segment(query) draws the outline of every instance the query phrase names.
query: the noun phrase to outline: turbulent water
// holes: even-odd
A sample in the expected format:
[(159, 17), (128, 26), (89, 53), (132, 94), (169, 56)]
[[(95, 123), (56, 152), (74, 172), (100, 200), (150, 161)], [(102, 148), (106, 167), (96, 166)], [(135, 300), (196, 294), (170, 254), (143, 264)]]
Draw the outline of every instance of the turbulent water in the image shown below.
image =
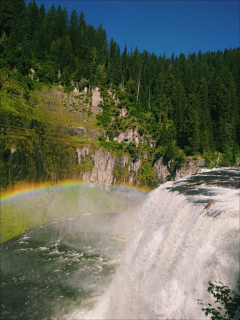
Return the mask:
[(2, 319), (153, 319), (205, 319), (196, 299), (212, 303), (211, 297), (207, 292), (207, 281), (219, 281), (235, 290), (239, 275), (239, 168), (222, 168), (209, 170), (205, 169), (196, 175), (174, 182), (167, 182), (150, 193), (136, 214), (112, 215), (111, 214), (82, 216), (75, 220), (59, 223), (26, 233), (23, 237), (13, 240), (2, 246), (3, 271), (2, 280)]

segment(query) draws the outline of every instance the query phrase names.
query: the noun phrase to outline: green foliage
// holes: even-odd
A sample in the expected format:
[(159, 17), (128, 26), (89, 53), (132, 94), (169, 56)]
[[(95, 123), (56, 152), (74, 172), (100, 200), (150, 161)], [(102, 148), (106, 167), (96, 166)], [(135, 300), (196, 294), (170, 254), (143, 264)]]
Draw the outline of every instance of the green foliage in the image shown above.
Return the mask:
[(19, 115), (19, 112), (15, 106), (13, 99), (10, 98), (5, 91), (2, 90), (0, 93), (0, 105), (1, 113), (3, 112), (7, 112), (12, 113), (18, 115)]
[(183, 150), (180, 150), (178, 149), (175, 154), (174, 161), (176, 166), (179, 167), (183, 166), (185, 164), (186, 160), (186, 156)]
[(223, 155), (217, 152), (212, 152), (208, 151), (210, 152), (205, 152), (202, 156), (205, 161), (205, 166), (209, 167), (213, 167), (217, 165), (221, 165), (223, 156), (221, 156)]
[(87, 140), (83, 138), (73, 137), (71, 137), (71, 141), (77, 143), (82, 144), (86, 143)]
[(98, 138), (99, 141), (106, 141), (106, 138), (104, 134), (101, 134)]
[(65, 92), (69, 94), (75, 89), (71, 86), (65, 86), (64, 88), (64, 92)]
[(127, 97), (125, 92), (123, 91), (121, 91), (118, 95), (119, 100), (121, 101), (126, 99), (126, 97)]
[[(203, 308), (202, 309), (206, 316), (210, 315), (211, 320), (238, 320), (240, 316), (240, 305), (239, 303), (240, 299), (240, 295), (226, 286), (225, 286), (219, 281), (220, 285), (214, 283), (210, 281), (208, 283), (208, 292), (212, 294), (215, 299), (216, 306), (212, 306), (212, 304), (208, 303), (208, 306)], [(204, 305), (201, 300), (198, 300), (200, 305)], [(240, 291), (240, 286), (238, 281), (238, 288)]]
[(173, 141), (169, 143), (164, 147), (158, 147), (157, 151), (161, 150), (163, 152), (162, 155), (163, 155), (169, 160), (173, 160), (174, 164), (176, 167), (180, 167), (183, 166), (186, 161), (186, 156), (183, 150), (182, 150), (177, 146), (175, 145), (175, 141)]
[(152, 189), (157, 187), (158, 185), (157, 179), (152, 166), (148, 161), (147, 163), (143, 164), (143, 165), (140, 171), (139, 177), (140, 183), (141, 181), (142, 186), (146, 186), (151, 188)]
[(158, 146), (156, 150), (155, 151), (156, 154), (160, 156), (164, 156), (167, 150), (167, 146)]
[(102, 113), (98, 114), (97, 114), (96, 118), (97, 120), (97, 124), (103, 126), (104, 129), (107, 129), (111, 122), (111, 114), (109, 110), (105, 109), (104, 109)]
[(124, 150), (123, 149), (123, 145), (115, 141), (108, 141), (100, 140), (100, 146), (101, 146), (109, 150), (116, 151)]
[(126, 150), (130, 155), (134, 163), (139, 157), (139, 151), (136, 145), (135, 141), (130, 141), (126, 147)]
[(83, 160), (80, 162), (82, 163), (77, 166), (77, 170), (81, 172), (90, 171), (92, 170), (94, 166), (93, 165), (90, 161), (84, 160)]
[(97, 66), (96, 73), (96, 78), (97, 84), (101, 86), (105, 86), (106, 82), (107, 76), (105, 68), (105, 66), (100, 64)]
[[(42, 106), (42, 101), (36, 97), (34, 90), (50, 89), (52, 85), (62, 85), (66, 93), (70, 94), (75, 86), (82, 90), (88, 88), (87, 97), (84, 102), (91, 103), (92, 86), (99, 86), (101, 90), (103, 112), (95, 117), (98, 125), (105, 129), (111, 141), (122, 131), (138, 128), (139, 135), (144, 136), (144, 142), (152, 143), (155, 147), (151, 147), (152, 154), (148, 158), (154, 157), (153, 153), (171, 160), (175, 167), (182, 166), (186, 159), (186, 155), (202, 154), (208, 166), (217, 165), (216, 154), (221, 153), (219, 165), (233, 165), (239, 156), (240, 126), (240, 68), (240, 51), (236, 49), (207, 53), (191, 54), (186, 58), (184, 54), (170, 59), (157, 56), (146, 51), (139, 52), (137, 47), (130, 56), (126, 45), (122, 54), (119, 46), (112, 38), (108, 44), (106, 33), (101, 24), (97, 29), (86, 23), (83, 11), (79, 17), (75, 9), (68, 20), (68, 12), (60, 6), (56, 9), (54, 5), (46, 12), (43, 4), (40, 9), (33, 1), (26, 6), (24, 0), (14, 1), (0, 1), (0, 62), (1, 118), (5, 142), (9, 133), (13, 137), (22, 137), (23, 141), (30, 140), (26, 163), (31, 165), (25, 173), (18, 174), (27, 177), (37, 176), (32, 168), (41, 166), (33, 155), (35, 151), (29, 150), (37, 143), (38, 155), (47, 161), (43, 171), (47, 178), (57, 175), (59, 169), (62, 177), (73, 170), (73, 164), (65, 166), (67, 157), (72, 157), (72, 151), (67, 151), (67, 143), (85, 143), (79, 140), (63, 141), (46, 145), (39, 143), (41, 139), (51, 141), (61, 139), (61, 135), (57, 135), (52, 126), (65, 119), (65, 115), (58, 110), (46, 116), (46, 111)], [(100, 143), (109, 149), (120, 152), (125, 151), (129, 153), (133, 161), (137, 160), (144, 149), (140, 144), (138, 148), (132, 143), (120, 144), (100, 138)], [(27, 122), (33, 119), (42, 122), (47, 133), (41, 135), (33, 130), (38, 136), (33, 136)], [(107, 91), (110, 87), (121, 102), (117, 104)], [(5, 170), (6, 181), (18, 171)], [(90, 109), (87, 113), (87, 123), (95, 121)], [(121, 108), (127, 108), (127, 116), (119, 118)], [(81, 94), (78, 98), (84, 100)], [(77, 117), (73, 120), (78, 123)], [(7, 162), (6, 167), (11, 165)]]

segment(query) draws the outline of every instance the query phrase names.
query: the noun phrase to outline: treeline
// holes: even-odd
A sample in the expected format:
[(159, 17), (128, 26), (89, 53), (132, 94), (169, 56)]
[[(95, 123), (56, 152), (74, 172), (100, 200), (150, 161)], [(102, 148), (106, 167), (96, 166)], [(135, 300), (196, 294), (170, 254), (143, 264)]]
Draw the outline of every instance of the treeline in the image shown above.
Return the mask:
[[(144, 51), (140, 53), (137, 48), (130, 52), (126, 45), (122, 53), (118, 44), (112, 39), (108, 42), (106, 33), (101, 24), (97, 29), (86, 23), (83, 12), (79, 16), (74, 9), (69, 17), (66, 9), (60, 6), (56, 9), (53, 4), (46, 14), (43, 3), (39, 9), (34, 1), (29, 3), (26, 8), (24, 0), (2, 0), (0, 4), (0, 67), (16, 71), (20, 78), (28, 83), (29, 89), (33, 88), (28, 79), (32, 68), (36, 72), (33, 76), (35, 80), (52, 84), (61, 84), (66, 87), (77, 86), (80, 90), (85, 86), (91, 87), (97, 85), (101, 87), (103, 93), (110, 87), (115, 90), (116, 97), (120, 100), (118, 110), (110, 104), (106, 104), (102, 115), (99, 119), (99, 123), (105, 127), (111, 140), (123, 129), (124, 123), (138, 127), (141, 134), (151, 135), (155, 142), (154, 152), (170, 159), (175, 158), (179, 147), (187, 156), (201, 154), (210, 162), (215, 151), (223, 153), (223, 164), (230, 165), (235, 163), (236, 156), (239, 155), (240, 127), (240, 53), (239, 48), (216, 52), (212, 52), (184, 55), (168, 58)], [(128, 112), (126, 120), (119, 117), (120, 108), (126, 108)]]

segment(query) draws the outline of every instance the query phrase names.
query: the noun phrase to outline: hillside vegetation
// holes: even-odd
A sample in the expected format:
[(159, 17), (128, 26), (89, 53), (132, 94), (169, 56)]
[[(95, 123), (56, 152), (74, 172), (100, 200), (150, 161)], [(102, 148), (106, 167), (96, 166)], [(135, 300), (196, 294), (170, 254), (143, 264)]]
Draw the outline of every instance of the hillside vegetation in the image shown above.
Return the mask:
[[(79, 171), (90, 170), (94, 164), (87, 162), (78, 164), (76, 158), (76, 148), (88, 144), (92, 148), (101, 148), (120, 154), (128, 154), (133, 161), (144, 158), (141, 174), (141, 184), (155, 187), (157, 183), (152, 167), (155, 160), (162, 156), (168, 161), (172, 160), (175, 166), (181, 166), (188, 156), (197, 157), (201, 154), (207, 165), (235, 165), (240, 155), (239, 145), (240, 137), (240, 53), (239, 48), (215, 52), (184, 54), (170, 59), (147, 52), (139, 52), (137, 48), (129, 52), (126, 46), (121, 52), (118, 44), (112, 39), (108, 42), (106, 33), (100, 24), (96, 31), (92, 25), (87, 25), (83, 12), (79, 16), (75, 10), (68, 16), (66, 9), (60, 6), (56, 9), (53, 5), (46, 13), (43, 3), (39, 9), (34, 1), (26, 6), (24, 0), (2, 0), (0, 4), (0, 37), (1, 151), (0, 158), (2, 187), (6, 187), (16, 181), (55, 180), (78, 176)], [(100, 88), (102, 101), (97, 112), (92, 105), (92, 90), (95, 86)], [(137, 133), (137, 139), (127, 140), (118, 136), (130, 129)], [(74, 135), (70, 132), (73, 127), (85, 127), (87, 133), (83, 137)]]

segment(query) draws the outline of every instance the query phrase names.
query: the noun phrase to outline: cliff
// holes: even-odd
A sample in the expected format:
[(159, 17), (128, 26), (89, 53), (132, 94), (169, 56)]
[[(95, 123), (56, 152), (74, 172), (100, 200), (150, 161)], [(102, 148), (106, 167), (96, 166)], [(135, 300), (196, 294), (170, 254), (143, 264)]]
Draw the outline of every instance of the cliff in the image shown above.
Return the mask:
[[(76, 149), (78, 164), (85, 163), (90, 163), (89, 168), (85, 168), (79, 173), (78, 178), (87, 183), (104, 185), (121, 184), (139, 185), (141, 181), (142, 168), (145, 161), (140, 158), (135, 161), (132, 161), (130, 156), (126, 154), (119, 155), (105, 150), (97, 149), (92, 152), (89, 146), (84, 146), (84, 147)], [(158, 183), (162, 183), (166, 181), (170, 178), (178, 179), (187, 175), (195, 174), (199, 168), (204, 166), (204, 160), (200, 158), (194, 161), (192, 157), (188, 157), (186, 161), (182, 167), (175, 168), (170, 161), (166, 162), (162, 156), (155, 163), (153, 167)]]
[[(45, 88), (35, 91), (26, 102), (24, 95), (14, 94), (5, 97), (9, 100), (2, 110), (1, 115), (1, 150), (0, 155), (1, 177), (1, 184), (4, 188), (18, 181), (31, 181), (58, 180), (70, 178), (79, 179), (86, 183), (103, 185), (126, 184), (141, 186), (155, 187), (160, 183), (173, 178), (177, 179), (185, 175), (195, 173), (199, 167), (204, 165), (204, 160), (194, 160), (190, 157), (180, 166), (172, 160), (154, 153), (154, 142), (151, 136), (145, 132), (141, 132), (138, 125), (119, 130), (113, 135), (110, 142), (107, 131), (97, 124), (97, 115), (103, 112), (103, 101), (107, 104), (109, 98), (113, 108), (117, 108), (119, 101), (113, 99), (113, 92), (103, 99), (99, 88), (93, 88), (90, 94), (86, 88), (80, 93), (76, 88), (70, 94), (63, 91), (61, 87), (49, 89)], [(120, 107), (120, 115), (128, 125), (127, 110)], [(21, 113), (17, 109), (22, 105)]]

